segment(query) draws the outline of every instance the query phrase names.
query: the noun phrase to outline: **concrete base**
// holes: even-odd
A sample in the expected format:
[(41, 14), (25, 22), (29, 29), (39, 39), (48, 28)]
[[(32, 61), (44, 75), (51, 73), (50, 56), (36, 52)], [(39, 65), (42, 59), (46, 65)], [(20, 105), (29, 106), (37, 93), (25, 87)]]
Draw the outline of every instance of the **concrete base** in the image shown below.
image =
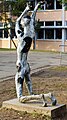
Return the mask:
[(37, 101), (39, 100), (35, 101), (37, 100), (32, 100), (28, 102), (24, 103), (20, 103), (17, 98), (16, 99), (8, 100), (9, 101), (4, 101), (2, 107), (11, 108), (15, 110), (22, 111), (27, 111), (29, 113), (33, 113), (34, 112), (46, 115), (51, 117), (52, 118), (59, 116), (64, 115), (64, 114), (66, 111), (66, 105), (65, 104), (61, 105), (51, 106), (49, 103), (48, 107), (42, 107), (42, 103), (43, 105), (42, 101)]

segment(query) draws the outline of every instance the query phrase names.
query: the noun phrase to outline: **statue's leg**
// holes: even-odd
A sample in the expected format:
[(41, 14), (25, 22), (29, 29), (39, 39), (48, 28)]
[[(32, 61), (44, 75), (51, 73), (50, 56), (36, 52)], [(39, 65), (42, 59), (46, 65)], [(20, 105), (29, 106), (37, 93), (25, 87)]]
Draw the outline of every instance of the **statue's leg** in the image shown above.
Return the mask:
[(46, 93), (48, 94), (43, 94), (45, 99), (50, 98), (50, 99), (52, 103), (52, 105), (56, 105), (57, 101), (53, 94), (51, 93)]
[(25, 80), (28, 90), (31, 96), (33, 93), (32, 88), (32, 84), (31, 80), (30, 73), (26, 73), (28, 74), (25, 74)]
[(24, 42), (23, 40), (19, 42), (17, 48), (17, 60), (16, 64), (18, 71), (19, 72), (21, 68), (22, 65), (20, 64), (22, 64), (23, 54), (22, 50), (25, 44), (25, 40)]
[(27, 96), (23, 96), (20, 98), (20, 102), (23, 103), (27, 102), (31, 100), (43, 100), (43, 107), (47, 107), (47, 102), (43, 95), (44, 94), (39, 94), (41, 95), (33, 95)]
[(16, 66), (20, 65), (18, 64), (21, 63), (22, 56), (21, 49), (20, 50), (21, 45), (22, 44), (18, 43), (17, 50), (17, 59)]
[(51, 97), (50, 98), (52, 102), (52, 105), (56, 105), (57, 101), (54, 95), (51, 93)]
[(30, 74), (30, 68), (29, 63), (26, 63), (25, 68), (25, 73), (24, 78), (25, 76), (25, 82), (27, 86), (29, 94), (32, 95), (33, 93), (32, 88), (32, 84)]
[(42, 99), (42, 94), (38, 95), (32, 95), (26, 96), (22, 96), (20, 102), (24, 103), (30, 100), (37, 100)]
[(23, 86), (23, 81), (25, 80), (20, 77), (18, 77), (18, 73), (17, 71), (15, 78), (16, 90), (18, 100), (21, 96), (22, 98)]
[(47, 107), (47, 102), (46, 97), (42, 94), (43, 106), (43, 107)]

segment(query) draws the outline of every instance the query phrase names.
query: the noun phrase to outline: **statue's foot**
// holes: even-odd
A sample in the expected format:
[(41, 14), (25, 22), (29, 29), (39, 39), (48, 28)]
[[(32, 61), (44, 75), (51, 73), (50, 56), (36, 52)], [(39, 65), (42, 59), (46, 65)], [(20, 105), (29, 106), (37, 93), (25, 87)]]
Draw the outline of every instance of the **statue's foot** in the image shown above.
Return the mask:
[(47, 107), (47, 100), (45, 98), (44, 94), (42, 94), (43, 106), (43, 107)]
[(57, 102), (56, 98), (52, 95), (54, 94), (51, 94), (51, 97), (52, 105), (55, 106)]
[(27, 96), (23, 96), (19, 98), (19, 102), (24, 103), (25, 103), (26, 97)]
[(44, 102), (43, 105), (43, 107), (47, 107), (47, 102)]
[(43, 98), (44, 102), (47, 102), (48, 97), (50, 99), (53, 106), (56, 105), (57, 101), (53, 94), (51, 93), (46, 93), (48, 94), (43, 94)]
[(56, 98), (53, 102), (52, 100), (52, 105), (55, 106), (57, 102)]

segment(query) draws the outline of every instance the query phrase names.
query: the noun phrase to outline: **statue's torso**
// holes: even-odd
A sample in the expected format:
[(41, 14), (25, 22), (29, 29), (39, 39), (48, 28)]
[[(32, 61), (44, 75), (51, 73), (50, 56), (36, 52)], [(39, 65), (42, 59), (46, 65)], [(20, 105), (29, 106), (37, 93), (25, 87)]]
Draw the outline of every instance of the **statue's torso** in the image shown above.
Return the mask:
[(34, 29), (33, 21), (31, 19), (30, 23), (24, 26), (24, 38), (28, 36), (29, 37), (33, 38), (35, 34)]

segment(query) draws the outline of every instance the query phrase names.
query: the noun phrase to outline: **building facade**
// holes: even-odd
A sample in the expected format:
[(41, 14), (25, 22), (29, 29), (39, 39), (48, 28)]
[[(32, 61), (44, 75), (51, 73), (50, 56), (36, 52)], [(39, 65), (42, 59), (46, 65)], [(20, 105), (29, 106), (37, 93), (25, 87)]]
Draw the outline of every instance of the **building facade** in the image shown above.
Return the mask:
[[(41, 10), (39, 11), (38, 11), (37, 15), (37, 19), (39, 19), (42, 25), (41, 28), (40, 32), (38, 34), (37, 39), (40, 40), (49, 41), (53, 41), (53, 44), (56, 45), (57, 45), (58, 42), (59, 47), (62, 47), (58, 49), (62, 49), (63, 52), (66, 46), (65, 43), (67, 39), (67, 11), (65, 10), (66, 6), (65, 5), (60, 3), (59, 0), (48, 0), (46, 4), (43, 5)], [(38, 1), (39, 0), (36, 0), (36, 5)]]
[[(64, 52), (65, 50), (66, 52), (67, 47), (66, 42), (67, 44), (67, 14), (66, 5), (60, 3), (59, 0), (47, 0), (47, 1), (42, 7), (38, 9), (36, 16), (36, 19), (39, 20), (41, 26), (39, 31), (36, 31), (36, 39), (32, 42), (34, 43), (35, 41), (35, 48), (37, 49), (52, 50), (56, 51), (60, 51), (60, 50)], [(1, 28), (3, 25), (4, 24), (0, 23), (0, 38), (4, 38), (2, 39), (7, 38), (8, 40), (8, 36), (7, 31), (3, 31)], [(40, 0), (35, 0), (33, 6), (37, 4), (39, 1)], [(15, 33), (14, 35), (13, 33), (13, 35), (15, 40)], [(12, 32), (14, 33), (14, 31)]]

